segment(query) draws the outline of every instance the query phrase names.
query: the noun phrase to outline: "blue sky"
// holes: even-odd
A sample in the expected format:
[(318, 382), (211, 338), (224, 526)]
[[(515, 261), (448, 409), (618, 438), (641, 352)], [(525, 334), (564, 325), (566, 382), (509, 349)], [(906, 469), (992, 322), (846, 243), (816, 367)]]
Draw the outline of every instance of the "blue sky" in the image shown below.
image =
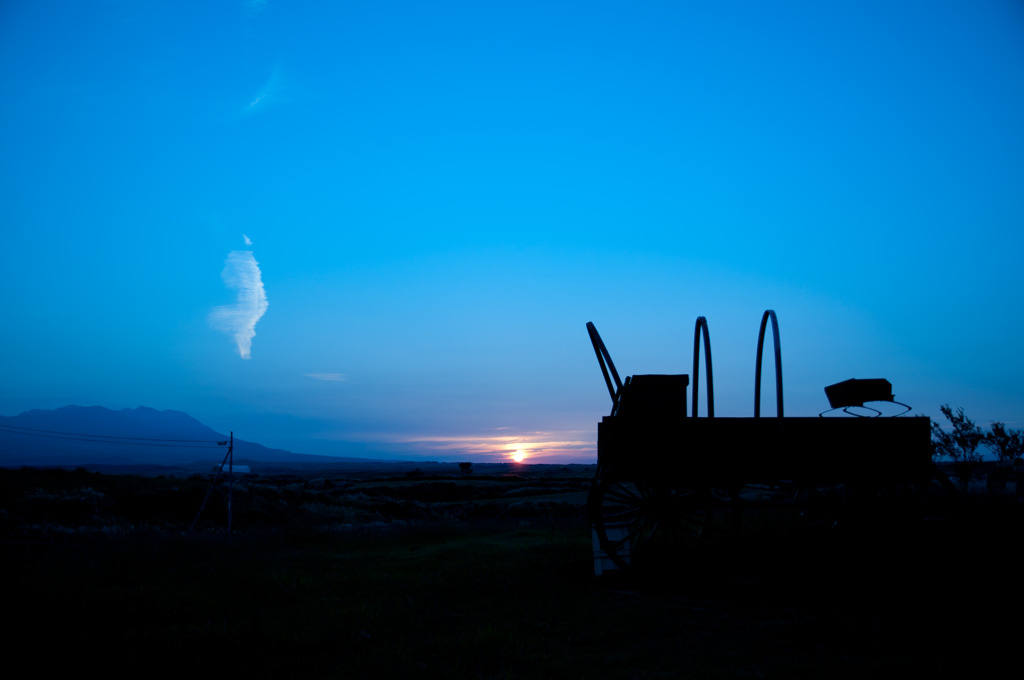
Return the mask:
[[(898, 399), (935, 418), (942, 403), (963, 407), (975, 420), (1024, 427), (1024, 361), (1021, 357), (1024, 216), (1024, 5), (1008, 0), (965, 2), (310, 2), (12, 1), (0, 4), (0, 202), (0, 291), (0, 414), (73, 404), (178, 409), (245, 439), (305, 453), (494, 460), (524, 449), (534, 461), (593, 461), (596, 423), (611, 406), (584, 328), (593, 320), (622, 373), (689, 373), (694, 318), (708, 317), (714, 356), (716, 415), (752, 415), (755, 343), (762, 310), (773, 307), (780, 321), (787, 415), (813, 415), (828, 407), (822, 387), (850, 377), (887, 377)], [(216, 309), (254, 310), (254, 266), (266, 299), (247, 359)], [(248, 289), (230, 289), (222, 275), (229, 259), (248, 262)]]

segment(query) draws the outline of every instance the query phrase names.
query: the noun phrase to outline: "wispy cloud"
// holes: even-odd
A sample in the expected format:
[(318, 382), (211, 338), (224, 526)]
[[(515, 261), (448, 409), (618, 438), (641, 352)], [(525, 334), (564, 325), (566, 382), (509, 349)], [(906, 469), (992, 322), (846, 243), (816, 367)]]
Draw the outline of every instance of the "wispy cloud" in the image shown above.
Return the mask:
[(233, 336), (242, 359), (249, 359), (251, 355), (251, 346), (256, 324), (268, 309), (268, 302), (261, 276), (260, 268), (251, 251), (232, 251), (228, 256), (221, 276), (227, 287), (238, 291), (236, 304), (220, 306), (213, 309), (209, 316), (209, 323), (216, 329), (227, 333)]
[(276, 65), (272, 70), (267, 80), (254, 98), (249, 101), (245, 110), (245, 114), (253, 114), (284, 101), (284, 77), (280, 65)]
[(243, 234), (243, 239), (244, 241), (246, 246), (250, 246), (252, 245), (252, 241), (251, 240), (247, 235)]
[(308, 373), (304, 376), (317, 380), (326, 381), (346, 381), (348, 377), (347, 374), (337, 373)]

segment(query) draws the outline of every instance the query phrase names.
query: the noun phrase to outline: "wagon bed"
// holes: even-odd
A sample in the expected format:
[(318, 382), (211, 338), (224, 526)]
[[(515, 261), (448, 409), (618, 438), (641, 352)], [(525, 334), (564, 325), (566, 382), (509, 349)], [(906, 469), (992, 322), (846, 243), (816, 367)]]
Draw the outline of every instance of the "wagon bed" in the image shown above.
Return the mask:
[(668, 476), (692, 484), (723, 486), (739, 483), (768, 483), (783, 479), (806, 485), (887, 481), (908, 483), (930, 478), (933, 471), (930, 440), (930, 420), (925, 417), (895, 418), (831, 418), (807, 417), (763, 418), (741, 417), (687, 418), (684, 414), (670, 420), (606, 415), (598, 425), (598, 466), (612, 467), (621, 478), (654, 480)]

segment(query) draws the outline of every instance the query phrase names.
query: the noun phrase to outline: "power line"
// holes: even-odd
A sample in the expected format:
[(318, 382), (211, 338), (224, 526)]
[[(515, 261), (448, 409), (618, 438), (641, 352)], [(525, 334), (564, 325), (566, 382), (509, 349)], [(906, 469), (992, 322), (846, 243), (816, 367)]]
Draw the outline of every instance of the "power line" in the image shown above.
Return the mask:
[[(85, 441), (97, 443), (157, 446), (184, 448), (216, 448), (227, 444), (227, 441), (179, 439), (171, 439), (151, 438), (65, 432), (6, 425), (0, 425), (0, 430), (22, 435), (77, 441)], [(198, 444), (198, 446), (187, 446), (187, 444)]]

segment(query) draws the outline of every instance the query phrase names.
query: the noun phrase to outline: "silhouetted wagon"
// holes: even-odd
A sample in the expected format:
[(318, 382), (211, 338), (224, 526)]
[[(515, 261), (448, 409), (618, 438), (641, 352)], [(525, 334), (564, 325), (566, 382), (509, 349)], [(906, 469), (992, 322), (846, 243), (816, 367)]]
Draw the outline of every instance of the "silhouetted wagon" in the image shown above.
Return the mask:
[[(833, 526), (849, 508), (850, 496), (898, 493), (929, 484), (937, 472), (931, 458), (930, 421), (927, 417), (823, 417), (787, 417), (783, 416), (781, 355), (775, 314), (769, 309), (762, 318), (757, 350), (754, 418), (715, 418), (711, 358), (706, 319), (698, 317), (694, 342), (692, 414), (687, 414), (689, 375), (635, 375), (622, 382), (593, 323), (586, 324), (614, 406), (598, 425), (598, 469), (589, 494), (588, 512), (595, 543), (595, 569), (625, 568), (645, 559), (657, 560), (679, 555), (699, 544), (752, 533)], [(867, 401), (896, 403), (886, 380), (850, 380), (825, 389), (832, 407), (856, 416), (866, 410), (881, 416), (881, 410), (864, 405)], [(772, 323), (775, 351), (777, 416), (760, 418), (760, 376), (764, 334), (768, 320)], [(707, 375), (707, 417), (698, 417), (699, 346), (703, 334)]]

